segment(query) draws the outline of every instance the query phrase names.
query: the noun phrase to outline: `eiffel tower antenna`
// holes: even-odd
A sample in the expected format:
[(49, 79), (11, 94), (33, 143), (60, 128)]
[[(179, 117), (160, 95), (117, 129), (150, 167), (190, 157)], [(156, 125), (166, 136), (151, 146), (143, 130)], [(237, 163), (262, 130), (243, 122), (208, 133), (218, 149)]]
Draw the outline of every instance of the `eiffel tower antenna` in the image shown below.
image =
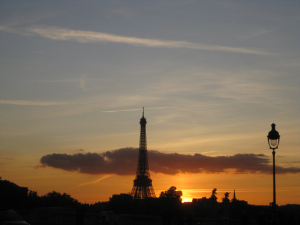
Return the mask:
[(140, 120), (141, 129), (140, 130), (140, 138), (139, 147), (138, 162), (137, 167), (136, 178), (134, 181), (134, 185), (132, 189), (131, 195), (132, 195), (134, 199), (140, 199), (151, 198), (156, 197), (155, 194), (152, 184), (152, 179), (151, 181), (148, 163), (147, 141), (146, 138), (146, 126), (147, 122), (145, 117), (144, 116), (144, 106), (143, 108), (143, 115), (141, 119)]

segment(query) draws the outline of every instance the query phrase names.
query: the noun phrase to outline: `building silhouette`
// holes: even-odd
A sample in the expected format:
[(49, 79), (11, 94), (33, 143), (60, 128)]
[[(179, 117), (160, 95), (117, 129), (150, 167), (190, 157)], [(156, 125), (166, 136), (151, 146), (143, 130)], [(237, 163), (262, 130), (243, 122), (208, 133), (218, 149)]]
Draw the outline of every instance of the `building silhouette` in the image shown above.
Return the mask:
[(144, 116), (144, 106), (143, 108), (143, 115), (140, 121), (141, 128), (140, 129), (140, 138), (139, 145), (138, 162), (137, 167), (136, 178), (134, 181), (134, 186), (133, 186), (131, 194), (134, 199), (139, 199), (152, 198), (156, 197), (155, 194), (152, 184), (152, 179), (151, 181), (148, 163), (147, 141), (146, 138), (146, 126), (147, 122), (145, 117)]
[(233, 202), (237, 201), (235, 192), (235, 188), (234, 191), (234, 193), (232, 201)]

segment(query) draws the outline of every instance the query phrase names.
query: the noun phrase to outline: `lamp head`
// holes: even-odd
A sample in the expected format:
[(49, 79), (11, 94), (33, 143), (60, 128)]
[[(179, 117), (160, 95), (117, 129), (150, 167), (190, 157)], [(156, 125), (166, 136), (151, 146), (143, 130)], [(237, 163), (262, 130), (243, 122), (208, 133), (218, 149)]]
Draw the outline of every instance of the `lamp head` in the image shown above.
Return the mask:
[(276, 126), (274, 123), (271, 125), (272, 129), (269, 133), (267, 137), (268, 137), (268, 142), (270, 149), (277, 149), (279, 144), (280, 136), (278, 132), (277, 130), (276, 132), (275, 126)]

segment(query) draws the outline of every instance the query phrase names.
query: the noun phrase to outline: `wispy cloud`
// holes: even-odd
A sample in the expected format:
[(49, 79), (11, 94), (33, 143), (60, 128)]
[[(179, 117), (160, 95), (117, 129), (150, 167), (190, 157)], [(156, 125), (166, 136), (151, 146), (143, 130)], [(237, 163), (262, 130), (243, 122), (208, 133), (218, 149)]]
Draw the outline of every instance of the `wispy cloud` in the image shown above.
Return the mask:
[(15, 105), (32, 106), (47, 106), (60, 105), (64, 105), (68, 103), (66, 102), (50, 101), (33, 101), (17, 100), (0, 100), (0, 104), (6, 104)]
[(73, 41), (84, 43), (107, 42), (119, 43), (123, 43), (135, 46), (153, 47), (174, 48), (185, 48), (199, 50), (221, 51), (225, 52), (242, 53), (246, 54), (265, 55), (275, 55), (274, 53), (270, 53), (262, 49), (252, 48), (236, 47), (232, 47), (217, 45), (210, 45), (204, 44), (185, 41), (178, 41), (155, 39), (151, 39), (134, 37), (122, 36), (111, 34), (98, 32), (78, 30), (74, 30), (57, 27), (49, 26), (43, 26), (29, 27), (22, 30), (23, 31), (7, 27), (1, 26), (0, 29), (1, 30), (8, 32), (18, 33), (26, 35), (37, 35), (54, 40)]
[(103, 111), (101, 112), (108, 113), (123, 112), (123, 111), (127, 112), (128, 111), (137, 111), (142, 109), (140, 108), (138, 109), (129, 109), (119, 110), (115, 110)]
[(240, 35), (239, 38), (249, 38), (258, 37), (269, 33), (274, 31), (274, 30), (278, 29), (276, 26), (275, 28), (261, 29), (254, 31), (252, 31), (252, 32), (248, 34)]
[(99, 182), (103, 180), (112, 176), (114, 175), (105, 175), (100, 178), (90, 182), (82, 183), (76, 186), (77, 187), (86, 186), (87, 185), (91, 185)]
[(85, 73), (81, 75), (79, 79), (79, 83), (82, 90), (83, 88), (83, 91), (86, 87), (86, 80), (87, 74)]
[[(272, 166), (266, 156), (262, 154), (238, 154), (231, 156), (208, 156), (200, 154), (188, 155), (180, 154), (176, 153), (168, 154), (156, 151), (148, 151), (151, 172), (173, 175), (180, 173), (226, 173), (232, 171), (237, 174), (243, 173), (262, 174), (272, 174)], [(104, 152), (100, 154), (96, 153), (76, 154), (72, 155), (64, 154), (51, 154), (43, 156), (40, 160), (42, 165), (65, 170), (68, 171), (75, 171), (87, 174), (106, 174), (129, 175), (135, 175), (136, 163), (138, 156), (138, 148), (123, 148), (117, 150)], [(277, 166), (277, 173), (283, 174), (288, 173), (300, 173), (300, 168), (294, 167), (285, 167)], [(93, 182), (99, 182), (97, 180)]]
[(16, 159), (11, 157), (7, 157), (3, 159), (7, 160), (11, 160), (9, 161), (14, 160)]
[[(122, 112), (126, 111), (124, 112), (131, 111), (139, 111), (143, 109), (139, 108), (136, 108), (134, 109), (125, 109), (115, 110), (103, 111), (101, 112), (108, 113)], [(162, 109), (169, 108), (171, 107), (150, 107), (146, 109), (148, 110), (157, 109)]]

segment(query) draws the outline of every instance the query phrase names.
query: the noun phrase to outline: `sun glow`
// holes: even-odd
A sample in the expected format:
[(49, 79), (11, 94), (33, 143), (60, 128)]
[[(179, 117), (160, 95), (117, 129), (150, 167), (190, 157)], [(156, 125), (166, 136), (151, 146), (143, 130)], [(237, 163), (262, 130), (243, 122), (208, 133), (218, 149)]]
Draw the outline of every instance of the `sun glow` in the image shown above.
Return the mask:
[(188, 202), (192, 202), (192, 198), (182, 198), (182, 203)]

